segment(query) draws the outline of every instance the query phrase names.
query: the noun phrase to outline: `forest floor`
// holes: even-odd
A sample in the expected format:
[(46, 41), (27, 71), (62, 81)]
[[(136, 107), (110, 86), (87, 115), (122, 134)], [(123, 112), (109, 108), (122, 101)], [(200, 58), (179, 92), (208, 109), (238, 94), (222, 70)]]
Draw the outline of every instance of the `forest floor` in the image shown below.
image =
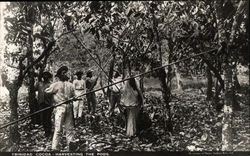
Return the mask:
[[(165, 129), (164, 115), (164, 106), (160, 97), (160, 92), (156, 89), (148, 89), (145, 95), (145, 99), (144, 110), (149, 113), (152, 123), (152, 127), (144, 131), (137, 137), (126, 137), (125, 128), (120, 125), (121, 120), (118, 116), (118, 109), (115, 110), (115, 115), (109, 118), (105, 116), (106, 111), (108, 108), (108, 103), (100, 97), (98, 97), (99, 102), (97, 109), (97, 114), (91, 123), (90, 118), (84, 110), (84, 119), (76, 121), (75, 131), (76, 133), (75, 137), (78, 141), (75, 147), (75, 151), (99, 151), (97, 152), (118, 151), (219, 151), (221, 148), (222, 112), (218, 112), (211, 104), (206, 101), (205, 96), (200, 89), (189, 88), (182, 91), (174, 90), (172, 93), (174, 98), (170, 104), (172, 112), (173, 133)], [(250, 151), (250, 139), (249, 92), (249, 88), (245, 87), (241, 92), (237, 94), (241, 108), (240, 110), (234, 112), (233, 129), (233, 146), (235, 151)], [(30, 119), (23, 122), (19, 123), (19, 131), (21, 135), (21, 139), (18, 151), (32, 151), (36, 152), (43, 151), (51, 151), (51, 143), (52, 139), (46, 139), (41, 125), (30, 126)], [(8, 137), (9, 128), (0, 130), (0, 151), (7, 151), (9, 150), (6, 144)], [(1, 124), (8, 122), (9, 110), (7, 105), (1, 104), (0, 111)], [(22, 103), (18, 109), (21, 117), (28, 113), (28, 107), (26, 103)], [(62, 151), (66, 151), (65, 140), (65, 136), (61, 145)], [(85, 110), (88, 108), (85, 106)]]

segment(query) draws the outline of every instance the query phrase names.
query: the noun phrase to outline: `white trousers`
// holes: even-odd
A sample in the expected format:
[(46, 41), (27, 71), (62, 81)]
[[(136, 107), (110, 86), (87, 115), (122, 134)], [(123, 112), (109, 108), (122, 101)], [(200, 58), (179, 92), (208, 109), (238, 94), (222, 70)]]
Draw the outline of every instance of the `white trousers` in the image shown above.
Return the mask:
[(77, 100), (79, 101), (74, 101), (73, 103), (74, 117), (74, 118), (78, 118), (82, 117), (83, 110), (84, 104), (83, 100)]
[(126, 132), (127, 136), (132, 136), (136, 135), (137, 129), (137, 119), (139, 111), (139, 107), (133, 106), (135, 107), (128, 107), (127, 110), (127, 119)]
[(63, 131), (63, 127), (64, 125), (64, 129), (66, 136), (67, 144), (69, 148), (69, 144), (74, 138), (74, 132), (73, 109), (72, 103), (70, 104), (64, 104), (55, 108), (55, 128), (53, 137), (52, 142), (52, 150), (59, 150), (59, 143), (61, 143), (61, 137)]

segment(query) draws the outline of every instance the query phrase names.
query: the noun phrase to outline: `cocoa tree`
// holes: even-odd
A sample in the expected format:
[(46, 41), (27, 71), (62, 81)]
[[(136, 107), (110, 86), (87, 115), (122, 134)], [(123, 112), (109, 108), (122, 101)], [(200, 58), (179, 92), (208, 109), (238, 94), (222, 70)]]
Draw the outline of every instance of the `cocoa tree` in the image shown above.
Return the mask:
[[(233, 109), (233, 102), (235, 97), (234, 93), (233, 74), (233, 65), (234, 61), (232, 55), (233, 57), (233, 53), (232, 47), (235, 37), (236, 28), (241, 22), (239, 18), (246, 8), (246, 5), (247, 1), (241, 1), (237, 3), (230, 1), (215, 1), (214, 6), (216, 10), (216, 15), (218, 27), (218, 41), (222, 46), (221, 52), (224, 54), (224, 58), (223, 71), (225, 79), (225, 85), (224, 104), (223, 113), (222, 140), (222, 150), (225, 151), (231, 151), (233, 150), (232, 141), (233, 136), (232, 135), (232, 131)], [(227, 12), (230, 10), (230, 13)]]
[[(6, 36), (6, 42), (8, 43), (5, 54), (5, 57), (9, 71), (15, 70), (14, 75), (9, 75), (10, 78), (8, 79), (7, 86), (10, 92), (10, 107), (11, 113), (10, 120), (13, 121), (18, 119), (17, 109), (18, 107), (18, 100), (17, 102), (18, 91), (22, 84), (24, 80), (28, 80), (29, 90), (29, 101), (30, 113), (33, 113), (37, 108), (37, 104), (35, 101), (35, 92), (34, 83), (35, 71), (34, 67), (39, 64), (41, 64), (40, 73), (42, 73), (47, 62), (48, 56), (55, 50), (54, 47), (56, 42), (54, 37), (54, 33), (59, 24), (57, 23), (56, 17), (53, 17), (53, 11), (49, 12), (49, 10), (53, 8), (53, 3), (40, 3), (14, 2), (7, 5), (6, 11), (9, 13), (5, 20), (5, 26), (8, 32)], [(18, 143), (19, 139), (18, 134), (18, 127), (15, 123), (10, 129), (10, 143)], [(36, 123), (35, 118), (32, 118), (32, 123)]]

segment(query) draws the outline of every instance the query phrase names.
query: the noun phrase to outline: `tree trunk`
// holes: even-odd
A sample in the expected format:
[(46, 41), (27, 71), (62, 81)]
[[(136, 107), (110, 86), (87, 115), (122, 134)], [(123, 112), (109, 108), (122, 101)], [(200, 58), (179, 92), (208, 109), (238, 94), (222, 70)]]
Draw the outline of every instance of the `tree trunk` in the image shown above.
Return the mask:
[(126, 75), (125, 71), (126, 73), (126, 54), (123, 53), (122, 58), (123, 59), (122, 64), (122, 79), (124, 79)]
[(221, 76), (222, 66), (222, 62), (220, 62), (218, 58), (217, 58), (215, 62), (216, 62), (214, 66), (211, 66), (211, 63), (206, 63), (208, 66), (210, 70), (211, 71), (213, 72), (215, 77), (214, 78), (215, 82), (214, 87), (215, 85), (215, 93), (213, 98), (213, 102), (212, 102), (214, 107), (215, 107), (218, 112), (222, 110), (223, 105), (220, 102), (219, 104), (220, 99), (219, 97), (221, 93), (221, 91), (224, 91), (224, 81)]
[(127, 59), (127, 68), (128, 66), (127, 71), (129, 76), (132, 76), (132, 72), (131, 61)]
[(211, 71), (210, 70), (208, 66), (207, 69), (207, 73), (206, 71), (207, 81), (207, 90), (206, 95), (207, 93), (207, 98), (206, 98), (209, 102), (211, 100), (213, 95), (212, 88), (213, 83)]
[[(214, 101), (219, 101), (219, 100), (217, 100), (217, 99), (219, 99), (219, 82), (218, 82), (218, 79), (215, 80), (215, 94), (214, 94)], [(215, 100), (216, 99), (216, 100)]]
[(223, 90), (224, 86), (224, 82), (222, 78), (221, 79), (220, 70), (219, 69), (215, 69), (217, 68), (215, 67), (211, 64), (209, 60), (202, 56), (201, 56), (203, 60), (206, 64), (210, 70), (211, 71), (215, 74), (214, 75), (220, 83), (220, 85), (222, 88)]
[(241, 88), (240, 84), (238, 80), (237, 73), (238, 73), (237, 69), (237, 65), (234, 65), (233, 70), (233, 81), (235, 88), (234, 86), (235, 90), (239, 90)]
[(176, 65), (174, 65), (174, 69), (176, 78), (177, 88), (179, 90), (183, 90), (182, 87), (181, 75), (180, 74)]
[[(10, 109), (10, 122), (18, 119), (18, 92), (22, 84), (24, 76), (23, 75), (23, 71), (22, 66), (23, 66), (22, 62), (24, 61), (24, 58), (23, 58), (19, 60), (19, 73), (18, 77), (11, 82), (10, 81), (6, 81), (6, 87), (9, 91), (9, 95), (10, 99), (9, 103)], [(9, 127), (9, 139), (11, 147), (11, 151), (16, 151), (18, 150), (14, 148), (17, 146), (20, 140), (20, 135), (18, 131), (18, 124), (16, 123)]]
[(241, 110), (241, 107), (237, 99), (236, 92), (240, 89), (240, 85), (237, 77), (237, 70), (236, 65), (237, 64), (233, 65), (232, 75), (233, 91), (233, 110)]
[(144, 75), (140, 76), (140, 80), (139, 81), (140, 85), (140, 89), (143, 95), (144, 91), (144, 76), (142, 76)]
[[(113, 58), (110, 63), (109, 70), (108, 80), (108, 84), (110, 84), (112, 80), (114, 71), (115, 59), (116, 55), (114, 54), (113, 53)], [(110, 100), (111, 92), (111, 91), (108, 87), (107, 91), (107, 95)]]
[[(101, 88), (103, 88), (103, 76), (104, 75), (100, 74), (100, 84)], [(102, 89), (103, 94), (104, 95), (104, 99), (108, 100), (107, 99), (108, 97), (106, 91), (105, 93), (105, 89)]]
[[(168, 118), (166, 128), (171, 132), (173, 131), (172, 116), (171, 108), (169, 104), (171, 101), (171, 89), (172, 75), (171, 77), (172, 70), (171, 66), (168, 66), (167, 69), (167, 71), (164, 67), (163, 70), (164, 70), (166, 74), (165, 83), (167, 84), (163, 84), (163, 85), (165, 89), (164, 91), (165, 97), (164, 101), (165, 101), (167, 109)], [(171, 53), (169, 53), (168, 60), (169, 61), (164, 63), (171, 63)]]
[(215, 107), (218, 112), (220, 112), (223, 106), (224, 105), (220, 103), (220, 98), (219, 97), (222, 90), (222, 86), (219, 84), (219, 80), (217, 79), (216, 78), (215, 87), (215, 93), (213, 98), (213, 102), (212, 102), (214, 107)]
[(170, 103), (171, 99), (171, 92), (170, 88), (167, 83), (166, 80), (167, 74), (165, 70), (166, 69), (160, 69), (159, 72), (159, 77), (161, 84), (162, 91), (162, 95), (165, 105), (167, 113), (167, 117), (165, 125), (166, 130), (173, 131), (172, 118), (171, 111), (169, 103)]
[[(2, 74), (0, 76), (0, 87), (3, 87)], [(1, 62), (0, 61), (0, 63), (1, 63)], [(0, 66), (0, 68), (1, 68), (1, 67)]]
[(222, 151), (232, 151), (233, 148), (231, 147), (233, 146), (232, 141), (233, 137), (232, 132), (232, 122), (233, 118), (232, 114), (233, 98), (233, 91), (232, 74), (232, 70), (231, 66), (227, 63), (226, 62), (224, 73), (225, 71), (225, 89), (224, 102), (225, 100), (223, 111), (224, 112), (223, 119), (222, 124), (223, 122), (222, 129)]
[[(32, 70), (28, 72), (29, 82), (28, 87), (28, 91), (29, 97), (28, 95), (28, 100), (30, 111), (30, 113), (33, 113), (39, 109), (38, 102), (37, 104), (36, 97), (34, 84), (35, 82), (34, 78), (34, 74), (33, 70)], [(39, 116), (37, 115), (32, 117), (31, 116), (31, 120), (32, 124), (39, 124), (40, 120), (39, 122)]]
[[(100, 83), (101, 89), (103, 86), (103, 74), (101, 71), (99, 78), (100, 76)], [(102, 62), (99, 56), (100, 55), (96, 55), (97, 58), (99, 62), (100, 67), (105, 68), (103, 67), (102, 66)], [(107, 100), (107, 98), (108, 98), (104, 88), (102, 90), (103, 94), (105, 100)], [(110, 75), (108, 75), (108, 81), (110, 79)]]
[[(9, 103), (10, 109), (10, 121), (14, 121), (18, 119), (18, 99), (17, 101), (18, 95), (18, 91), (21, 86), (21, 82), (18, 78), (17, 80), (14, 80), (11, 84), (9, 83), (6, 85), (8, 89), (10, 94), (9, 93), (10, 99)], [(18, 144), (20, 140), (20, 135), (18, 131), (18, 125), (17, 123), (12, 125), (9, 128), (10, 131), (9, 132), (10, 141), (11, 145), (16, 144)]]
[(238, 78), (236, 73), (234, 71), (233, 76), (233, 78), (235, 89), (238, 90), (241, 88)]
[[(45, 56), (40, 68), (39, 67), (38, 80), (41, 81), (43, 72), (44, 72), (46, 67), (49, 55), (47, 55)], [(73, 79), (72, 78), (72, 80), (73, 80)]]
[[(28, 71), (28, 77), (29, 81), (28, 86), (28, 95), (29, 93), (28, 100), (30, 111), (30, 113), (34, 113), (35, 111), (39, 110), (39, 108), (38, 104), (36, 100), (35, 88), (34, 85), (35, 81), (34, 76), (34, 67), (30, 67), (32, 68)], [(32, 65), (34, 60), (33, 53), (33, 24), (31, 24), (31, 31), (29, 31), (28, 38), (28, 46), (27, 51), (28, 55), (27, 56), (28, 62), (28, 66)], [(36, 115), (31, 117), (31, 123), (34, 124), (38, 124), (40, 122), (39, 119), (39, 115)]]
[[(158, 74), (161, 85), (162, 96), (165, 104), (165, 110), (166, 114), (165, 123), (165, 129), (171, 131), (172, 133), (173, 129), (172, 120), (171, 109), (169, 104), (171, 100), (171, 90), (170, 86), (171, 82), (171, 77), (170, 72), (171, 67), (169, 65), (167, 68), (167, 72), (165, 68), (162, 68), (158, 70)], [(161, 40), (161, 39), (158, 32), (158, 22), (153, 12), (153, 30), (155, 34), (155, 38), (157, 46), (158, 52), (158, 60), (159, 60), (157, 64), (159, 64), (156, 66), (162, 66), (163, 62), (163, 53), (162, 46), (168, 46), (166, 45), (162, 45), (163, 40)], [(164, 64), (166, 64), (170, 63), (170, 57), (171, 59), (170, 53), (171, 55), (170, 51), (165, 51), (165, 54), (166, 56), (164, 60)], [(172, 46), (170, 46), (171, 51), (173, 50)], [(166, 81), (167, 79), (167, 83)]]
[[(240, 23), (238, 21), (238, 17), (241, 16), (246, 6), (246, 1), (240, 1), (237, 9), (235, 13), (231, 14), (226, 10), (230, 10), (226, 7), (230, 6), (234, 6), (233, 5), (231, 1), (215, 1), (216, 19), (217, 17), (218, 32), (219, 44), (221, 44), (223, 49), (222, 53), (226, 54), (225, 55), (225, 60), (223, 69), (225, 78), (225, 83), (224, 108), (222, 131), (222, 151), (232, 151), (233, 149), (233, 144), (232, 139), (233, 141), (232, 131), (233, 109), (232, 110), (233, 105), (234, 95), (233, 83), (233, 79), (232, 74), (233, 76), (232, 55), (232, 49), (228, 47), (233, 43), (234, 39), (235, 32), (237, 27)], [(229, 21), (232, 20), (233, 18), (233, 22), (230, 28), (229, 25), (225, 25), (225, 21)]]

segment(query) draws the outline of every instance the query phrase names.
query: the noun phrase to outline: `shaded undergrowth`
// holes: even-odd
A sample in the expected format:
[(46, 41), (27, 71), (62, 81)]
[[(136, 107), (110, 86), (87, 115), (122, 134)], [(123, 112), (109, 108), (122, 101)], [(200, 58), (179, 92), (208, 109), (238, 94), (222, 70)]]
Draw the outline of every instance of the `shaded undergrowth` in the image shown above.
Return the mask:
[[(87, 106), (84, 107), (84, 118), (76, 120), (75, 135), (77, 143), (75, 146), (75, 151), (160, 151), (184, 151), (188, 150), (197, 151), (218, 151), (221, 147), (221, 130), (222, 112), (218, 112), (205, 100), (205, 96), (197, 89), (187, 89), (183, 91), (173, 91), (174, 98), (170, 104), (172, 112), (173, 132), (165, 130), (164, 123), (165, 115), (162, 107), (164, 106), (160, 97), (153, 96), (146, 91), (144, 109), (149, 115), (152, 121), (152, 127), (141, 132), (139, 136), (135, 137), (127, 137), (122, 122), (123, 122), (117, 108), (115, 111), (115, 115), (109, 118), (105, 116), (105, 113), (108, 109), (108, 103), (100, 97), (98, 99), (100, 102), (97, 108), (97, 113), (94, 117), (87, 114)], [(21, 139), (18, 151), (51, 151), (51, 139), (46, 139), (41, 125), (30, 126), (30, 120), (26, 120), (23, 122), (19, 123), (19, 131), (21, 135)], [(249, 143), (249, 107), (247, 99), (241, 98), (243, 100), (240, 100), (242, 109), (234, 113), (235, 118), (233, 122), (234, 138), (234, 150), (241, 151), (250, 150)], [(2, 130), (0, 132), (1, 137), (0, 144), (1, 151), (6, 151), (10, 150), (6, 141), (8, 141), (8, 129)], [(1, 105), (2, 119), (3, 119), (1, 124), (8, 121), (8, 107)], [(28, 108), (26, 102), (19, 106), (19, 115), (23, 116), (28, 113)], [(64, 137), (61, 145), (62, 151), (66, 151), (65, 142), (66, 142)], [(237, 96), (244, 96), (248, 93), (242, 93)]]

